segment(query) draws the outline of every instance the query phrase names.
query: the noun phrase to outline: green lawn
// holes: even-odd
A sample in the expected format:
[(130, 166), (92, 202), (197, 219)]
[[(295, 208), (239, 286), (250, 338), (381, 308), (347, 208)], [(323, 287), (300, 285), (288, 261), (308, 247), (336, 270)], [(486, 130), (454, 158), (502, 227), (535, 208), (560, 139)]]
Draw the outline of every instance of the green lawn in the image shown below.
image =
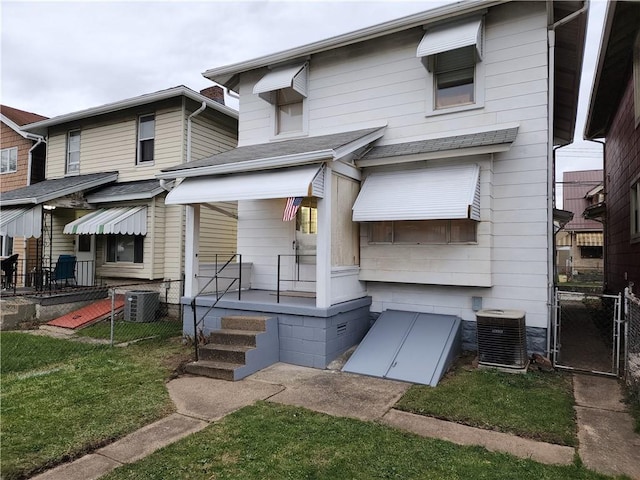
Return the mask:
[(561, 373), (539, 372), (529, 372), (525, 374), (516, 374), (504, 373), (493, 370), (478, 370), (466, 369), (459, 366), (454, 373), (446, 376), (435, 388), (423, 386), (412, 386), (398, 403), (395, 408), (415, 413), (444, 419), (482, 428), (503, 431), (538, 440), (573, 446), (577, 444), (573, 394), (570, 376)]
[(491, 453), (480, 447), (464, 447), (438, 440), (423, 438), (375, 423), (328, 416), (299, 408), (261, 402), (236, 412), (203, 430), (163, 449), (134, 464), (121, 467), (107, 475), (103, 480), (141, 480), (188, 479), (192, 480), (311, 479), (321, 480), (370, 479), (515, 479), (522, 480), (603, 479), (610, 478), (587, 470), (580, 465), (562, 466), (550, 466), (500, 453)]
[[(117, 321), (114, 324), (114, 343), (128, 342), (139, 339), (154, 338), (163, 339), (182, 336), (182, 323), (178, 321), (161, 321), (145, 323)], [(111, 331), (110, 321), (104, 321), (78, 331), (78, 335), (91, 338), (102, 339), (110, 339)]]
[(174, 408), (165, 387), (165, 382), (175, 365), (174, 359), (186, 355), (186, 349), (178, 342), (147, 342), (124, 349), (98, 345), (91, 345), (23, 333), (4, 332), (0, 336), (2, 385), (0, 410), (2, 418), (0, 462), (2, 479), (23, 478), (31, 473), (81, 455), (139, 428), (172, 412)]

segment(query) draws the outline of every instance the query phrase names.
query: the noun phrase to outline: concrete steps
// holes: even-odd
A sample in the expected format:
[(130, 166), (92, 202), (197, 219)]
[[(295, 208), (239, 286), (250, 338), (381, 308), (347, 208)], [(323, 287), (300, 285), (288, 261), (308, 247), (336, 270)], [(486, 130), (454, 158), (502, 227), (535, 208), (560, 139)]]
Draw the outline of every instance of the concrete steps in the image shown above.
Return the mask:
[(199, 361), (185, 365), (186, 372), (196, 375), (232, 381), (239, 380), (279, 360), (279, 349), (277, 327), (277, 319), (267, 317), (245, 316), (230, 316), (221, 318), (221, 328), (211, 332), (208, 338), (209, 342), (199, 347), (198, 352)]

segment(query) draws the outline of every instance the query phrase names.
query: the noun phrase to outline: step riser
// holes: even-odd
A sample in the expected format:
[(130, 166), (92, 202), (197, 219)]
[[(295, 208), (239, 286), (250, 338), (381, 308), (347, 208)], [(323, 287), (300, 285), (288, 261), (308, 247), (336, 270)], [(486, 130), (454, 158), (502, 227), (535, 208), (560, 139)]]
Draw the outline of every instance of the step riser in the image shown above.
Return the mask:
[(208, 360), (242, 364), (246, 364), (246, 353), (238, 351), (218, 350), (214, 348), (200, 348), (198, 352), (200, 360)]
[(256, 340), (255, 335), (250, 335), (230, 334), (223, 331), (216, 331), (218, 332), (213, 332), (210, 336), (211, 343), (226, 345), (251, 346), (256, 347)]
[(221, 320), (221, 325), (222, 329), (240, 330), (259, 331), (266, 331), (266, 318), (258, 317), (246, 317), (236, 316), (234, 317), (223, 317)]
[(185, 367), (185, 371), (189, 373), (194, 375), (205, 376), (211, 378), (224, 380), (229, 381), (234, 381), (234, 374), (233, 370), (226, 370), (218, 368), (205, 367), (200, 365), (194, 364), (187, 364)]

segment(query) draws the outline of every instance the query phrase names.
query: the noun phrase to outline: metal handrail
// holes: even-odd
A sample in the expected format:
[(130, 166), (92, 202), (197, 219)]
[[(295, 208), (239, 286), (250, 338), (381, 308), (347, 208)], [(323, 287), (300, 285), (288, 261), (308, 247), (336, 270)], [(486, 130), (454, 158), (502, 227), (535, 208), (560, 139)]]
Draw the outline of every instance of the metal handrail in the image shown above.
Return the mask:
[[(242, 278), (242, 256), (236, 253), (232, 255), (220, 269), (217, 269), (218, 261), (218, 254), (215, 255), (215, 259), (216, 271), (213, 277), (209, 277), (209, 280), (192, 299), (190, 304), (192, 309), (193, 315), (195, 360), (199, 361), (198, 342), (198, 326), (203, 323), (206, 316), (217, 304), (222, 297), (238, 282), (238, 300), (241, 300)], [(209, 287), (215, 279), (215, 286), (216, 298), (212, 305), (207, 309), (199, 320), (197, 319), (196, 302), (198, 297), (202, 295), (205, 290)], [(222, 277), (219, 275), (237, 256), (239, 269), (238, 277)], [(218, 286), (218, 278), (227, 279), (232, 280), (221, 295)], [(202, 278), (208, 278), (203, 276)]]
[(299, 280), (299, 268), (298, 271), (298, 279), (281, 279), (281, 257), (295, 257), (297, 262), (298, 257), (317, 257), (313, 254), (279, 254), (277, 257), (277, 285), (276, 298), (278, 305), (280, 302), (280, 285), (281, 281), (288, 282), (314, 283), (318, 283), (314, 280)]

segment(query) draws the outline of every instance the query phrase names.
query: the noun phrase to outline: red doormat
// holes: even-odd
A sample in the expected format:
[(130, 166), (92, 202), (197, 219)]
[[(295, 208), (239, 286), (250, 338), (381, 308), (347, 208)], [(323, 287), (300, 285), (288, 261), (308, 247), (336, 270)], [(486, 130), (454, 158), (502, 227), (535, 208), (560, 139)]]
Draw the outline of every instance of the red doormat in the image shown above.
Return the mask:
[[(79, 329), (90, 325), (107, 318), (111, 316), (112, 302), (112, 298), (107, 298), (95, 302), (91, 304), (50, 321), (45, 324), (48, 325), (72, 329)], [(115, 304), (115, 313), (120, 313), (124, 307), (124, 295), (116, 295)]]

